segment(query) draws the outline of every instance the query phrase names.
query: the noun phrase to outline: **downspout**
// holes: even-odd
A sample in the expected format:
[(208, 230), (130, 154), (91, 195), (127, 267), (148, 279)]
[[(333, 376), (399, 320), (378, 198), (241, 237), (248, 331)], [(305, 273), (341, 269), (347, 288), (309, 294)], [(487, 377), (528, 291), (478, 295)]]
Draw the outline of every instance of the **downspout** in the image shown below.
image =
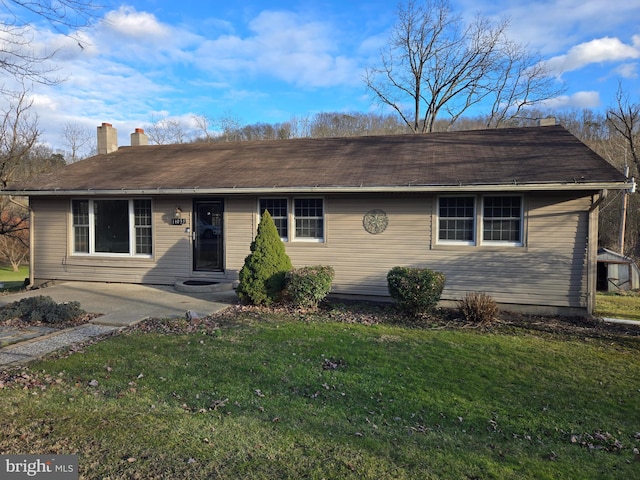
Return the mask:
[(8, 198), (10, 202), (14, 204), (23, 208), (27, 209), (29, 213), (29, 288), (33, 288), (34, 282), (34, 242), (35, 238), (34, 231), (34, 212), (32, 208), (28, 205), (26, 205), (14, 199), (13, 196), (9, 195)]
[(598, 240), (598, 224), (599, 208), (602, 202), (607, 198), (608, 190), (604, 189), (598, 195), (598, 199), (594, 202), (592, 196), (592, 204), (588, 212), (587, 257), (587, 296), (586, 301), (587, 315), (591, 316), (595, 310), (595, 306), (597, 283), (597, 262)]

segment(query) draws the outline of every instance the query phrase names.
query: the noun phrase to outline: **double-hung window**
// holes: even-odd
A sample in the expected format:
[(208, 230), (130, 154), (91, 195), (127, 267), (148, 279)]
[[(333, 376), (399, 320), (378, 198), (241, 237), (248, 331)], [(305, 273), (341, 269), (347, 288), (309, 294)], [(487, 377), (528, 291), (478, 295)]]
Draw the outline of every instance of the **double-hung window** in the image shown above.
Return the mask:
[(259, 213), (261, 217), (265, 211), (269, 212), (274, 221), (280, 237), (284, 241), (299, 241), (324, 242), (324, 198), (291, 198), (285, 197), (283, 198), (263, 198), (259, 200)]
[(455, 196), (451, 197), (439, 197), (439, 221), (438, 226), (439, 230), (439, 234), (438, 238), (441, 243), (455, 243), (471, 245), (475, 243), (475, 197), (469, 196)]
[[(441, 196), (438, 200), (438, 229), (437, 240), (439, 244), (478, 245), (504, 245), (519, 246), (523, 245), (523, 201), (521, 195), (487, 195), (483, 196)], [(475, 205), (481, 205), (480, 211)]]
[(522, 245), (522, 198), (519, 196), (485, 196), (483, 199), (483, 243), (496, 243), (516, 245)]
[(151, 199), (73, 199), (72, 204), (73, 232), (73, 252), (79, 254), (148, 255), (152, 255), (152, 218)]
[(294, 205), (295, 233), (295, 239), (299, 240), (323, 242), (324, 237), (324, 203), (322, 198), (294, 198)]
[(265, 198), (260, 200), (260, 216), (262, 216), (265, 211), (269, 211), (269, 213), (273, 219), (280, 237), (284, 241), (288, 240), (288, 198)]

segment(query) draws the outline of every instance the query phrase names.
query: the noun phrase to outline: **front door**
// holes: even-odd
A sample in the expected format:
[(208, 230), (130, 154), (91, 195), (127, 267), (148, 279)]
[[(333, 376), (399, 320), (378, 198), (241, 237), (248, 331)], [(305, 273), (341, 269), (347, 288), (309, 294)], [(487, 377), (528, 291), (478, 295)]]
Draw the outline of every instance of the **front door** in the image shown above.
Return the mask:
[(221, 271), (224, 269), (223, 214), (223, 200), (194, 200), (194, 209), (192, 233), (193, 237), (193, 267), (194, 271)]

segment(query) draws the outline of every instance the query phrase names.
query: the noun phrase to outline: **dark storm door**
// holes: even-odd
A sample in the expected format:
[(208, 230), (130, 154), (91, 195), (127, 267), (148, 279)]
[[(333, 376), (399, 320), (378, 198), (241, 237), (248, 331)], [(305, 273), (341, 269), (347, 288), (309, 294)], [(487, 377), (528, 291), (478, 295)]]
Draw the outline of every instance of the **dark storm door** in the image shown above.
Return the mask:
[(194, 200), (194, 209), (192, 233), (193, 241), (193, 271), (222, 271), (224, 267), (223, 217), (223, 200)]

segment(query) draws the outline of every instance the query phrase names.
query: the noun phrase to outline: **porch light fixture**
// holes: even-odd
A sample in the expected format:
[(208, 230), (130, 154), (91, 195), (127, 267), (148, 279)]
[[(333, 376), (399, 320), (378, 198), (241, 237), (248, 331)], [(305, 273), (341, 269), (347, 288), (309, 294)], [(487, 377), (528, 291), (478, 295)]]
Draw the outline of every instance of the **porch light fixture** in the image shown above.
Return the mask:
[(182, 218), (182, 209), (178, 206), (176, 206), (172, 220), (172, 225), (182, 225), (186, 224), (186, 219)]

